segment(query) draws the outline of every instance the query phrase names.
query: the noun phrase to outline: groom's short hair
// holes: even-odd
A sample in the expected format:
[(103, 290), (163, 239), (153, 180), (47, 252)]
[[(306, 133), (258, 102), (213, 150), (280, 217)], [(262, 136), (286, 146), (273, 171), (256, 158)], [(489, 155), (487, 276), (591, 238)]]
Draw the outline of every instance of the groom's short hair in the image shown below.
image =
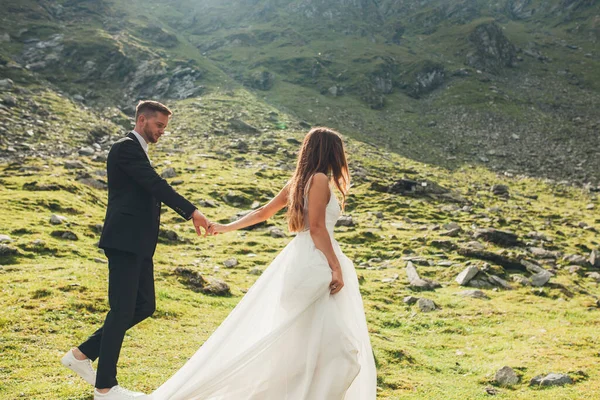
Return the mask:
[(137, 122), (139, 115), (143, 114), (148, 117), (153, 115), (157, 112), (163, 113), (168, 116), (172, 116), (172, 111), (167, 107), (163, 104), (159, 102), (150, 100), (141, 100), (136, 107), (135, 121)]

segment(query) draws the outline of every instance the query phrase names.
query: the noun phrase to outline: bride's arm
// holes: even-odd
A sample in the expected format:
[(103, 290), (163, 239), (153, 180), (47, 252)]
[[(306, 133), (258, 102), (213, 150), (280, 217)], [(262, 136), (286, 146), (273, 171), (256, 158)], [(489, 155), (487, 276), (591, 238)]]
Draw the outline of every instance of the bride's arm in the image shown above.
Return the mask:
[(287, 184), (276, 196), (265, 205), (258, 208), (236, 221), (226, 225), (214, 224), (209, 227), (208, 234), (223, 233), (241, 229), (264, 221), (270, 218), (287, 205), (287, 203), (289, 188)]
[(344, 285), (342, 275), (340, 263), (333, 249), (331, 239), (326, 227), (326, 208), (330, 198), (329, 179), (324, 173), (316, 173), (312, 179), (308, 195), (308, 210), (310, 233), (316, 248), (323, 252), (332, 271), (332, 280), (330, 284), (331, 294), (334, 294), (340, 291)]

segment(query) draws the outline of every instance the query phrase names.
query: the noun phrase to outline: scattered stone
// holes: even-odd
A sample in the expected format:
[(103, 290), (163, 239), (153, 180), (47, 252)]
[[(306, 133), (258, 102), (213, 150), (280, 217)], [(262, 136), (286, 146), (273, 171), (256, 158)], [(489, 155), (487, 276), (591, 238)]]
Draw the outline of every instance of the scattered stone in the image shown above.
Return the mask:
[(480, 269), (476, 266), (469, 266), (465, 269), (457, 276), (456, 281), (459, 285), (464, 286), (468, 284), (470, 280), (476, 276)]
[(177, 176), (177, 174), (174, 168), (167, 168), (162, 172), (160, 176), (164, 179), (169, 179), (173, 178)]
[(580, 255), (565, 255), (567, 256), (563, 257), (563, 261), (568, 262), (566, 263), (574, 265), (587, 266), (588, 264), (588, 259)]
[(483, 240), (504, 246), (514, 246), (519, 244), (518, 236), (510, 231), (504, 231), (491, 228), (484, 229), (480, 229), (476, 230), (473, 236), (475, 239), (482, 238)]
[(336, 223), (335, 227), (336, 226), (354, 227), (356, 225), (351, 216), (341, 216)]
[(593, 267), (600, 268), (600, 249), (595, 249), (590, 252), (589, 260), (588, 260), (590, 265)]
[(170, 242), (180, 242), (180, 238), (176, 231), (164, 229), (161, 228), (159, 231), (159, 237), (166, 240)]
[(238, 265), (238, 260), (235, 258), (231, 258), (225, 261), (224, 261), (223, 265), (227, 268), (232, 268)]
[(59, 225), (67, 222), (68, 221), (66, 217), (58, 215), (53, 214), (50, 219), (50, 223), (54, 225)]
[(438, 283), (428, 279), (424, 279), (420, 278), (416, 270), (416, 269), (411, 261), (407, 262), (406, 270), (407, 276), (411, 288), (417, 290), (433, 290), (442, 286)]
[(259, 129), (239, 119), (230, 119), (229, 124), (230, 128), (236, 131), (242, 132), (245, 133), (260, 133)]
[(419, 308), (422, 312), (429, 312), (433, 311), (437, 309), (436, 305), (432, 300), (424, 298), (419, 298), (417, 302), (417, 304)]
[(491, 386), (487, 386), (485, 389), (485, 392), (490, 395), (496, 395), (498, 394), (498, 390), (495, 388)]
[(271, 237), (276, 238), (284, 238), (288, 236), (286, 234), (282, 229), (276, 228), (275, 227), (271, 229), (270, 232)]
[(554, 252), (538, 247), (531, 247), (528, 249), (532, 255), (539, 258), (550, 259), (556, 259), (558, 255)]
[(4, 243), (5, 242), (9, 243), (13, 241), (10, 236), (6, 235), (0, 235), (0, 243)]
[(200, 291), (207, 283), (205, 279), (201, 275), (201, 274), (188, 268), (177, 267), (174, 272), (178, 275), (185, 279), (184, 280), (185, 285), (191, 287), (195, 291)]
[(566, 384), (572, 384), (573, 380), (566, 374), (551, 373), (547, 375), (539, 375), (531, 379), (529, 386), (562, 386)]
[(573, 274), (577, 274), (584, 269), (583, 268), (583, 267), (578, 265), (574, 265), (569, 267), (569, 273)]
[(109, 262), (105, 259), (97, 258), (94, 258), (94, 262), (101, 264), (106, 264)]
[(596, 282), (600, 282), (600, 273), (598, 272), (590, 272), (586, 274), (587, 277), (596, 281)]
[(491, 191), (494, 195), (501, 196), (505, 196), (509, 195), (509, 187), (505, 185), (499, 184), (497, 184), (492, 186)]
[(78, 236), (74, 233), (71, 231), (66, 231), (59, 230), (51, 232), (51, 236), (68, 240), (78, 241)]
[(249, 274), (259, 276), (264, 272), (262, 270), (258, 268), (255, 268), (251, 270), (250, 269)]
[(4, 244), (0, 244), (0, 257), (4, 257), (13, 256), (18, 254), (18, 250), (15, 248), (11, 246)]
[(522, 285), (523, 286), (531, 286), (531, 281), (527, 278), (522, 275), (518, 274), (514, 274), (516, 275), (512, 275), (512, 280)]
[(466, 290), (461, 292), (457, 293), (457, 295), (465, 297), (469, 297), (481, 299), (490, 299), (485, 293), (479, 290)]
[(495, 383), (499, 385), (504, 387), (509, 386), (516, 385), (520, 379), (513, 369), (507, 366), (505, 366), (496, 372), (495, 377)]
[(201, 289), (201, 292), (208, 295), (221, 296), (230, 296), (231, 294), (230, 287), (224, 281), (218, 280), (214, 280), (208, 285)]
[(416, 303), (419, 299), (419, 298), (412, 296), (406, 296), (405, 298), (404, 296), (403, 302), (408, 305), (412, 305)]
[(105, 183), (99, 180), (92, 178), (81, 178), (83, 179), (78, 179), (77, 182), (81, 183), (96, 189), (103, 190), (107, 190), (109, 186)]
[(553, 275), (548, 271), (540, 271), (530, 277), (531, 285), (536, 287), (540, 287), (545, 285), (550, 279)]
[(513, 290), (513, 287), (508, 284), (508, 282), (501, 278), (495, 275), (489, 275), (488, 278), (492, 283), (495, 283), (502, 287), (504, 289), (509, 290)]
[(78, 150), (78, 154), (82, 156), (91, 156), (95, 154), (95, 150), (91, 147), (83, 147)]
[(86, 167), (81, 161), (75, 160), (71, 160), (69, 161), (65, 161), (63, 165), (66, 169), (86, 169)]
[(10, 79), (4, 79), (0, 80), (0, 90), (9, 90), (13, 88), (14, 84), (14, 82)]

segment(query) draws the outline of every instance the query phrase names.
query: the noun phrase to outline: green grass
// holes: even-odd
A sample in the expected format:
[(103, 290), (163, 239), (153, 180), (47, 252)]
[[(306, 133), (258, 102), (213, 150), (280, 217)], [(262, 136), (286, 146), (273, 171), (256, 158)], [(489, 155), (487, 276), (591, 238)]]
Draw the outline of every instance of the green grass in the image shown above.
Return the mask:
[[(598, 198), (580, 189), (525, 177), (509, 177), (467, 165), (454, 171), (419, 163), (353, 139), (347, 139), (349, 159), (355, 176), (347, 211), (357, 223), (357, 228), (338, 228), (336, 235), (347, 255), (356, 263), (358, 275), (364, 279), (361, 288), (378, 369), (379, 399), (483, 399), (496, 371), (507, 364), (522, 374), (522, 381), (511, 389), (499, 388), (499, 399), (564, 399), (593, 398), (600, 388), (598, 357), (598, 309), (594, 306), (597, 283), (561, 269), (553, 282), (562, 284), (574, 295), (570, 298), (559, 289), (518, 287), (513, 291), (486, 291), (492, 300), (480, 300), (455, 296), (461, 289), (453, 280), (469, 261), (453, 251), (442, 251), (430, 245), (433, 239), (448, 239), (457, 244), (472, 240), (468, 234), (473, 225), (510, 229), (522, 237), (534, 230), (554, 237), (553, 248), (567, 254), (587, 254), (585, 249), (598, 247), (597, 233), (577, 227), (582, 221), (598, 228), (599, 218), (586, 204), (598, 204)], [(40, 169), (33, 175), (9, 165), (0, 166), (0, 234), (10, 234), (20, 255), (0, 260), (0, 352), (0, 398), (90, 399), (90, 389), (58, 364), (62, 353), (83, 340), (101, 323), (108, 308), (106, 297), (107, 268), (103, 256), (95, 246), (99, 237), (94, 225), (102, 222), (107, 194), (75, 182), (76, 174), (63, 168), (61, 158), (27, 160), (23, 165)], [(127, 333), (118, 372), (124, 386), (150, 392), (176, 371), (214, 330), (257, 278), (248, 271), (265, 268), (291, 238), (273, 239), (265, 228), (208, 238), (197, 238), (191, 225), (169, 210), (162, 216), (163, 228), (175, 231), (188, 242), (159, 245), (155, 259), (158, 309), (155, 316)], [(176, 189), (193, 201), (214, 200), (219, 207), (202, 209), (210, 219), (225, 220), (243, 209), (226, 203), (222, 196), (231, 190), (263, 203), (288, 180), (298, 146), (287, 143), (286, 138), (303, 138), (296, 119), (259, 102), (249, 92), (223, 92), (171, 104), (175, 113), (169, 131), (149, 153), (159, 172), (172, 166), (184, 182)], [(371, 182), (389, 183), (404, 176), (429, 179), (456, 192), (471, 203), (472, 210), (451, 209), (444, 199), (404, 197), (370, 190)], [(212, 297), (190, 291), (173, 272), (178, 267), (192, 268), (208, 279), (223, 279), (232, 287), (232, 297)], [(419, 256), (435, 262), (433, 266), (417, 266), (421, 275), (441, 282), (444, 286), (435, 292), (416, 294), (408, 289), (402, 256)], [(92, 115), (49, 93), (41, 98), (65, 113), (61, 117), (67, 132), (80, 122), (68, 115), (94, 120)], [(536, 375), (551, 372), (569, 373), (577, 382), (571, 386), (544, 389), (528, 388), (528, 381)], [(433, 299), (441, 309), (427, 314), (402, 302), (407, 294)], [(235, 116), (265, 131), (255, 135), (239, 135), (230, 129), (228, 121)], [(456, 221), (467, 231), (456, 238), (443, 238), (433, 225)], [(57, 191), (26, 191), (23, 186), (34, 181), (63, 187)], [(509, 185), (511, 197), (505, 200), (489, 193), (492, 183)], [(55, 229), (71, 229), (80, 239), (75, 242), (50, 236)], [(70, 226), (55, 227), (48, 223), (52, 213), (67, 216)], [(230, 145), (240, 138), (249, 144), (249, 153), (239, 154)], [(273, 140), (278, 149), (274, 156), (263, 152), (262, 139)], [(521, 248), (507, 250), (488, 243), (487, 250), (526, 254)], [(222, 262), (234, 255), (240, 264), (231, 270), (223, 267)], [(268, 224), (286, 229), (284, 217), (279, 214)], [(284, 130), (274, 127), (270, 112), (290, 127)], [(83, 159), (92, 171), (105, 166)], [(434, 266), (444, 260), (455, 262), (451, 267)], [(380, 281), (397, 274), (399, 279), (389, 284)], [(512, 272), (492, 266), (508, 279)], [(537, 194), (537, 201), (525, 196)], [(380, 211), (384, 219), (374, 217)]]

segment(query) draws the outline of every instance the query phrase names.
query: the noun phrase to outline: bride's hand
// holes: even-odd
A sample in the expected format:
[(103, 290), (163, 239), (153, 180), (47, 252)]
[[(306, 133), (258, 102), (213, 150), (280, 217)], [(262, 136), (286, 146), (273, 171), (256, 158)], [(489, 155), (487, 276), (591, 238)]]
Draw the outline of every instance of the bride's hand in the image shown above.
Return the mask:
[(208, 229), (208, 234), (212, 235), (216, 235), (222, 233), (228, 232), (227, 226), (222, 224), (216, 223), (210, 223)]
[(343, 288), (344, 284), (342, 276), (341, 270), (336, 270), (332, 271), (332, 280), (329, 286), (330, 288), (330, 292), (332, 295), (337, 293)]

